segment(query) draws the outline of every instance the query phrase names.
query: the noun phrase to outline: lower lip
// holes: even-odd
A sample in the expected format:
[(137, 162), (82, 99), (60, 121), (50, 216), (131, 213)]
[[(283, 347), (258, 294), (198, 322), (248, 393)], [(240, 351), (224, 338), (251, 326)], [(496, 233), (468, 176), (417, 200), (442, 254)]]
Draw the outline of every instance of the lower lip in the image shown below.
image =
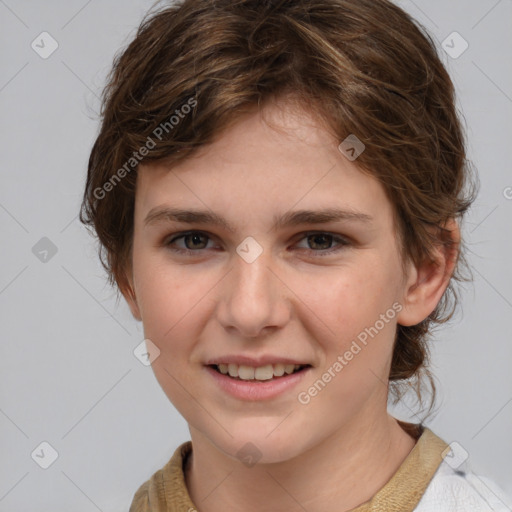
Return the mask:
[(311, 367), (305, 368), (298, 372), (288, 375), (264, 381), (247, 381), (235, 379), (221, 373), (209, 366), (204, 367), (224, 391), (234, 397), (240, 399), (253, 401), (271, 399), (290, 390), (302, 380)]

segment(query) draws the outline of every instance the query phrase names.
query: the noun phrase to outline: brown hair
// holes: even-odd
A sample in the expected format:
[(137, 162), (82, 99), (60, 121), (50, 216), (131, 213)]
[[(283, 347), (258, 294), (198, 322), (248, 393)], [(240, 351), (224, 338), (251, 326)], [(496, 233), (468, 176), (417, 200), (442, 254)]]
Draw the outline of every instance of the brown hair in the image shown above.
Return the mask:
[[(289, 95), (320, 117), (340, 142), (353, 133), (367, 147), (357, 160), (360, 169), (379, 179), (392, 203), (403, 262), (410, 259), (417, 264), (431, 258), (434, 245), (453, 243), (442, 226), (449, 219), (461, 220), (474, 198), (474, 188), (470, 189), (464, 136), (455, 105), (454, 87), (428, 33), (397, 6), (386, 0), (186, 0), (147, 14), (132, 42), (116, 58), (103, 94), (101, 130), (92, 148), (80, 217), (82, 223), (93, 226), (100, 243), (99, 256), (111, 285), (132, 294), (126, 276), (131, 263), (136, 172), (138, 163), (165, 160), (170, 164), (189, 157), (196, 149), (210, 142), (249, 108)], [(453, 281), (464, 281), (463, 269), (469, 270), (461, 243), (456, 270), (437, 308), (422, 322), (414, 326), (398, 326), (390, 374), (390, 388), (397, 402), (412, 383), (421, 404), (421, 374), (429, 379), (433, 392), (430, 410), (435, 400), (435, 385), (428, 369), (429, 355), (427, 340), (434, 326), (451, 319), (458, 301)]]

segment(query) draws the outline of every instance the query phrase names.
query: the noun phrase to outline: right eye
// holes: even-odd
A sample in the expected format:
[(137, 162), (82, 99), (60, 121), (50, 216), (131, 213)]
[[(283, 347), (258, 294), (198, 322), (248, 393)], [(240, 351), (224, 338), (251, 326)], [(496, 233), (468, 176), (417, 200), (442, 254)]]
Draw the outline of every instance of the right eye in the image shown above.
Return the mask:
[[(178, 234), (164, 243), (164, 245), (172, 251), (183, 254), (188, 254), (197, 253), (206, 248), (205, 246), (211, 238), (206, 234), (199, 231), (192, 231)], [(177, 241), (182, 241), (186, 247), (172, 247)]]

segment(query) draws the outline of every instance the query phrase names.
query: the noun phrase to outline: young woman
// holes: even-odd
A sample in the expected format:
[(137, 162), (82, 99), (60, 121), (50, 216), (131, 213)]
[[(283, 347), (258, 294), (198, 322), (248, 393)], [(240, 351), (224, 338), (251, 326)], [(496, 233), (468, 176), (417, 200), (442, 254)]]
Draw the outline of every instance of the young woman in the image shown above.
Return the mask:
[(423, 424), (402, 423), (387, 412), (388, 395), (399, 399), (404, 387), (428, 377), (428, 337), (432, 326), (448, 319), (455, 303), (453, 282), (462, 278), (465, 263), (459, 225), (473, 198), (467, 175), (464, 139), (454, 105), (454, 88), (429, 36), (397, 6), (385, 0), (186, 0), (147, 17), (129, 47), (117, 57), (105, 92), (102, 127), (91, 154), (81, 219), (98, 233), (104, 266), (144, 328), (148, 355), (161, 387), (189, 425), (191, 441), (180, 445), (168, 463), (137, 490), (130, 511), (373, 511), (468, 511), (507, 510), (493, 483), (470, 472), (461, 446), (449, 445)]

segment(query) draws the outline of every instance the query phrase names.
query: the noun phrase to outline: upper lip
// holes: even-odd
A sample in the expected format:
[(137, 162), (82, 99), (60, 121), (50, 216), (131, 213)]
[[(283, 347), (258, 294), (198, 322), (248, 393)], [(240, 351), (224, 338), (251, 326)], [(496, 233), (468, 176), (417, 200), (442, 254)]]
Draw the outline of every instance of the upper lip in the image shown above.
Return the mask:
[(281, 364), (306, 365), (310, 366), (310, 363), (305, 362), (290, 358), (270, 355), (266, 355), (256, 358), (240, 355), (228, 355), (224, 356), (220, 356), (209, 360), (204, 365), (233, 364), (255, 367), (265, 366), (269, 364), (275, 365), (276, 364)]

